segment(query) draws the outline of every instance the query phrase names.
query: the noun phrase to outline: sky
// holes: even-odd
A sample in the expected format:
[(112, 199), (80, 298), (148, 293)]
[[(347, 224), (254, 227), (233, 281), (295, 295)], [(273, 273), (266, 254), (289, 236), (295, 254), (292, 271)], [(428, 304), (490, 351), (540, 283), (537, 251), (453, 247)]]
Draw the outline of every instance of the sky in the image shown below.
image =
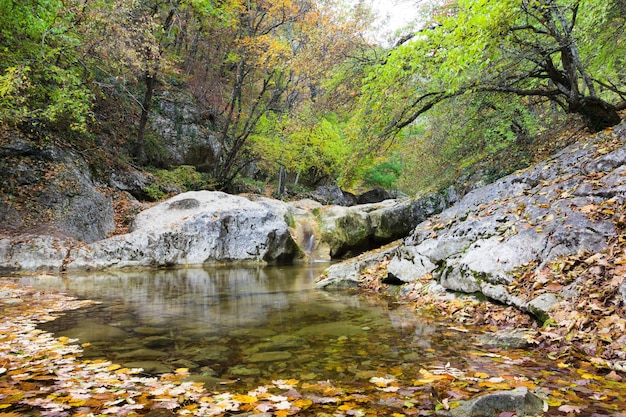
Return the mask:
[(416, 18), (417, 18), (418, 2), (417, 0), (371, 0), (374, 8), (380, 13), (382, 18), (388, 18), (389, 20), (388, 26), (394, 30), (406, 25)]
[[(393, 33), (409, 24), (419, 20), (419, 12), (420, 8), (427, 4), (432, 4), (435, 0), (369, 0), (370, 3), (380, 16), (380, 22), (383, 24), (381, 37), (388, 33)], [(398, 37), (396, 36), (392, 42)]]

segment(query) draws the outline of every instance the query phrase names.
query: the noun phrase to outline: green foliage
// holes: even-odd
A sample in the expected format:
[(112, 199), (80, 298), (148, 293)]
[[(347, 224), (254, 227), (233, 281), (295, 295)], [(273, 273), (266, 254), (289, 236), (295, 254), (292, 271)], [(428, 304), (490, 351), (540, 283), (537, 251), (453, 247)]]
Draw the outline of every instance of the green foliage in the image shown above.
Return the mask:
[(400, 178), (402, 173), (403, 165), (399, 160), (394, 159), (378, 163), (374, 166), (366, 170), (363, 179), (364, 184), (370, 186), (379, 186), (388, 189), (392, 189)]
[(168, 190), (176, 189), (179, 191), (194, 191), (204, 189), (211, 188), (210, 183), (205, 175), (196, 171), (195, 167), (187, 165), (182, 165), (170, 170), (156, 170), (152, 173), (157, 181), (143, 188), (143, 190), (152, 200), (159, 200), (168, 196)]
[(148, 196), (151, 200), (156, 201), (163, 199), (167, 197), (167, 195), (163, 190), (162, 192), (161, 186), (157, 183), (153, 183), (149, 185), (144, 187), (143, 186), (143, 190)]
[(540, 129), (536, 116), (529, 107), (527, 100), (510, 96), (506, 101), (501, 95), (483, 94), (481, 95), (463, 96), (441, 103), (430, 112), (427, 118), (423, 118), (421, 127), (413, 126), (408, 135), (404, 148), (411, 147), (413, 152), (403, 154), (404, 169), (399, 182), (400, 188), (411, 193), (429, 190), (433, 191), (452, 184), (460, 175), (479, 168), (493, 173), (497, 177), (524, 166), (527, 161), (521, 159), (512, 150), (523, 145)]
[(257, 125), (257, 132), (251, 136), (251, 150), (259, 161), (259, 166), (271, 175), (275, 175), (282, 165), (289, 173), (300, 174), (312, 173), (316, 178), (310, 178), (313, 182), (320, 177), (336, 178), (342, 170), (342, 166), (350, 152), (342, 134), (342, 124), (335, 115), (328, 115), (320, 118), (308, 110), (302, 110), (296, 117), (289, 119), (280, 117), (274, 114), (267, 114), (261, 117)]
[(60, 0), (50, 0), (36, 1), (31, 0), (19, 1), (6, 0), (0, 3), (0, 13), (3, 17), (0, 22), (0, 115), (5, 123), (17, 124), (23, 121), (42, 122), (68, 128), (80, 132), (85, 132), (91, 115), (90, 111), (93, 98), (91, 91), (86, 87), (83, 77), (85, 69), (79, 64), (77, 48), (81, 41), (74, 29), (75, 12)]

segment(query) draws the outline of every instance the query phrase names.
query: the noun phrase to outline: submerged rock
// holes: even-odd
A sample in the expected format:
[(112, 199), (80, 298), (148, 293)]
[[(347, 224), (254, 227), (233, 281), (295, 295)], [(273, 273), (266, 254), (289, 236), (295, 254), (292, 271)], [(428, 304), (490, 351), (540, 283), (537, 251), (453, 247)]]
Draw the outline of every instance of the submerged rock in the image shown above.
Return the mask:
[(248, 361), (253, 363), (260, 362), (272, 362), (288, 360), (292, 357), (292, 353), (288, 351), (269, 351), (265, 352), (261, 352), (253, 354), (248, 358)]
[(514, 390), (494, 392), (481, 396), (470, 401), (462, 401), (458, 407), (453, 409), (450, 413), (452, 417), (495, 417), (504, 412), (514, 412), (518, 416), (536, 416), (541, 414), (547, 410), (547, 406), (542, 399), (532, 393), (527, 388), (523, 387)]
[(97, 323), (90, 320), (87, 320), (82, 322), (80, 326), (68, 329), (58, 333), (62, 336), (65, 336), (71, 339), (78, 339), (80, 343), (105, 341), (114, 340), (123, 340), (128, 338), (129, 334), (123, 330), (116, 327)]
[(134, 350), (120, 354), (117, 357), (120, 359), (150, 360), (156, 360), (162, 358), (166, 358), (169, 353), (152, 349), (144, 348), (140, 349)]

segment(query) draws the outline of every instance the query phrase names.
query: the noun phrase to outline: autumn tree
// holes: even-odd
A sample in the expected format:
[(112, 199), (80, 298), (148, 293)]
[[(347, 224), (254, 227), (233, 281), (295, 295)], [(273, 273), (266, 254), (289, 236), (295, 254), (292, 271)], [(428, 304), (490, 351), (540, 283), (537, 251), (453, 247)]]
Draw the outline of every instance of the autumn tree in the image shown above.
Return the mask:
[(346, 161), (352, 156), (352, 145), (346, 139), (344, 129), (367, 62), (374, 61), (377, 49), (366, 35), (374, 16), (370, 10), (362, 5), (354, 8), (346, 7), (339, 2), (326, 1), (305, 19), (297, 23), (297, 51), (290, 60), (290, 67), (296, 78), (292, 95), (295, 99), (286, 106), (263, 117), (259, 128), (252, 137), (253, 154), (257, 156), (264, 171), (271, 174), (278, 174), (279, 181), (278, 191), (280, 195), (285, 184), (283, 180), (288, 174), (293, 181), (292, 186), (296, 186), (302, 178), (309, 184), (316, 184), (322, 181), (338, 182)]
[(184, 0), (172, 1), (150, 0), (123, 0), (107, 1), (95, 0), (84, 4), (82, 23), (78, 29), (81, 35), (85, 64), (93, 73), (94, 87), (107, 96), (121, 95), (129, 98), (138, 112), (133, 154), (140, 163), (146, 162), (145, 147), (145, 134), (152, 105), (153, 97), (158, 84), (166, 84), (165, 79), (176, 72), (176, 55), (174, 49), (180, 38), (188, 16), (185, 12), (190, 3)]

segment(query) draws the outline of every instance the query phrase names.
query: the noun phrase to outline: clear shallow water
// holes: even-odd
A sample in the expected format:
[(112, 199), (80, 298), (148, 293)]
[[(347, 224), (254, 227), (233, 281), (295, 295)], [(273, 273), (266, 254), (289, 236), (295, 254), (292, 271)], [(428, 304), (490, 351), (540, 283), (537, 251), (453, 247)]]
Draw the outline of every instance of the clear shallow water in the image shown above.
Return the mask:
[(421, 367), (450, 365), (462, 369), (473, 367), (480, 371), (492, 361), (465, 354), (477, 348), (469, 335), (439, 325), (430, 318), (417, 316), (409, 309), (347, 292), (329, 292), (313, 289), (313, 282), (327, 264), (285, 267), (188, 269), (130, 272), (115, 272), (63, 277), (23, 278), (21, 283), (42, 288), (49, 288), (102, 302), (89, 308), (66, 313), (62, 318), (45, 325), (43, 329), (91, 343), (84, 355), (90, 358), (104, 358), (123, 364), (142, 365), (150, 372), (161, 372), (186, 366), (197, 377), (210, 382), (216, 378), (227, 380), (240, 379), (255, 384), (276, 378), (295, 378), (303, 380), (368, 380), (373, 376), (395, 372), (408, 378), (418, 377)]
[[(189, 368), (193, 378), (209, 385), (227, 382), (230, 388), (251, 389), (277, 379), (297, 379), (301, 381), (330, 381), (367, 386), (373, 376), (394, 376), (406, 386), (423, 377), (419, 370), (449, 367), (458, 369), (469, 375), (526, 379), (539, 382), (549, 391), (564, 389), (581, 378), (575, 368), (560, 369), (555, 362), (531, 350), (494, 350), (480, 344), (475, 336), (438, 323), (431, 317), (422, 317), (406, 307), (348, 292), (329, 292), (313, 289), (314, 280), (328, 264), (258, 268), (229, 267), (128, 272), (111, 272), (59, 277), (21, 278), (21, 283), (44, 289), (60, 290), (69, 294), (98, 301), (96, 305), (67, 313), (59, 319), (41, 326), (46, 330), (91, 343), (84, 351), (84, 357), (107, 359), (128, 367), (142, 367), (149, 373), (167, 372), (179, 368)], [(623, 403), (621, 388), (616, 399)]]

